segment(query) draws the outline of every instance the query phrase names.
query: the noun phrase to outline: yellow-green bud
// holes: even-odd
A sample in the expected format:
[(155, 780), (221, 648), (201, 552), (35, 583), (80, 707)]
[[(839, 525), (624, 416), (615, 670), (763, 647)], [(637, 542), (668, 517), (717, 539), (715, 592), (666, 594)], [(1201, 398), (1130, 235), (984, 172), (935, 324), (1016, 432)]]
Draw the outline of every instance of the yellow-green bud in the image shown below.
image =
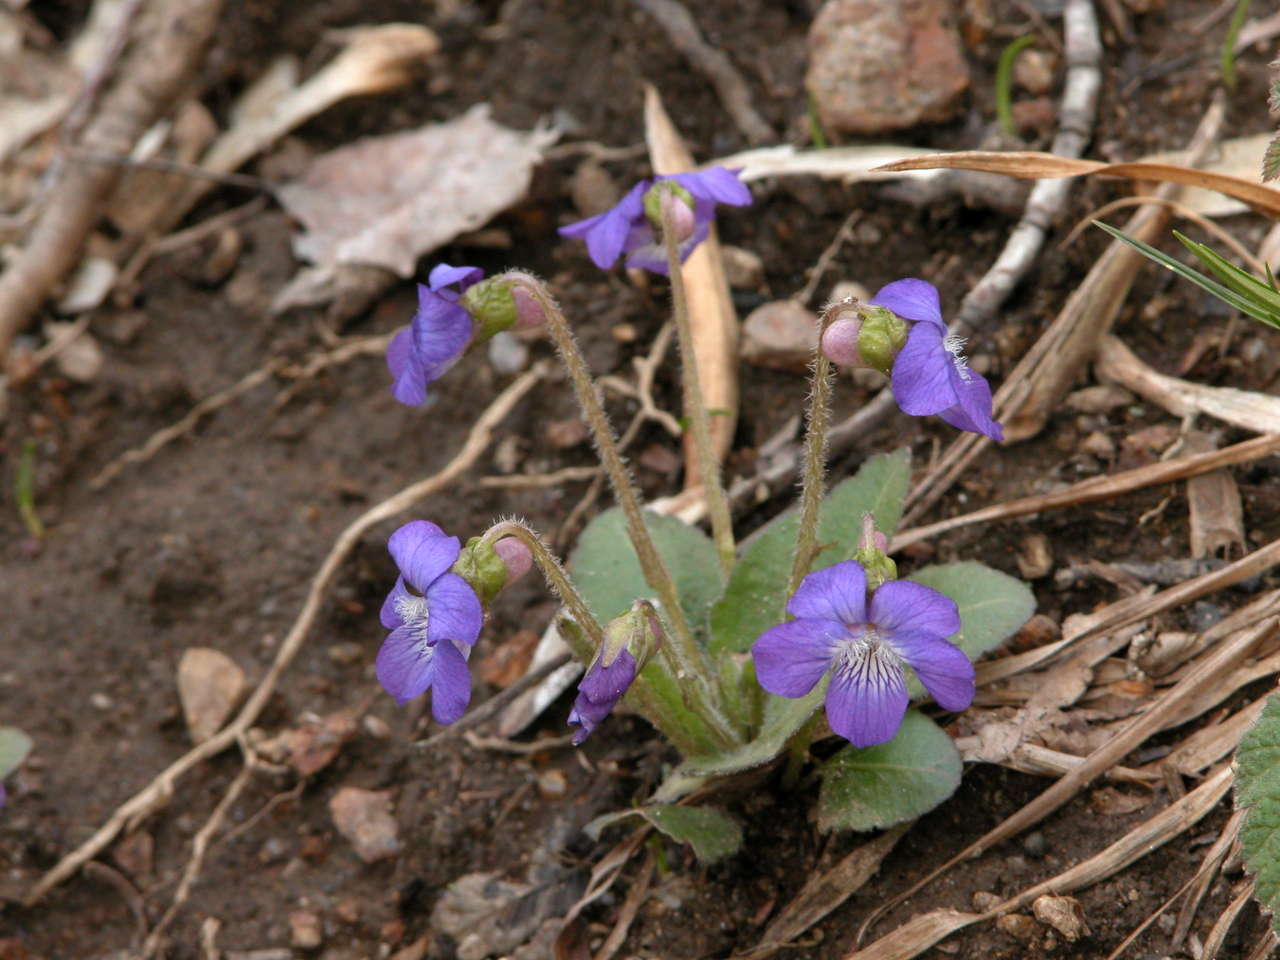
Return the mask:
[(508, 565), (492, 544), (485, 543), (481, 537), (472, 537), (462, 549), (451, 570), (469, 584), (486, 608), (508, 581)]
[(866, 365), (881, 372), (887, 376), (891, 375), (893, 363), (898, 353), (906, 343), (909, 325), (886, 308), (877, 306), (862, 306), (862, 320), (858, 341), (859, 350)]

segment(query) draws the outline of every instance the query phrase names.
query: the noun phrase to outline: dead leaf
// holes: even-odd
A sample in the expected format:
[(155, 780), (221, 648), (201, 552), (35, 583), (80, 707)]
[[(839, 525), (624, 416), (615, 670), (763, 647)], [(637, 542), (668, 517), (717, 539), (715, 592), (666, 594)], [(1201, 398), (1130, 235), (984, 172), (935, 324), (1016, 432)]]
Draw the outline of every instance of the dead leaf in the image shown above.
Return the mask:
[(367, 864), (396, 855), (401, 849), (396, 820), (392, 813), (390, 791), (373, 791), (352, 787), (343, 787), (330, 799), (329, 806), (336, 828), (353, 846), (358, 856)]
[(412, 275), (419, 257), (445, 244), (462, 232), (476, 229), (525, 196), (535, 164), (558, 135), (552, 130), (516, 131), (491, 121), (489, 104), (478, 104), (456, 119), (410, 131), (361, 140), (319, 156), (301, 179), (283, 186), (278, 193), (282, 204), (306, 227), (293, 246), (300, 257), (318, 265), (311, 273), (329, 274), (342, 264), (382, 267), (406, 278)]
[(178, 666), (177, 681), (179, 695), (185, 719), (193, 741), (199, 743), (209, 738), (223, 726), (245, 690), (246, 682), (244, 671), (225, 654), (212, 648), (194, 647), (185, 651)]
[[(1212, 157), (1201, 165), (1200, 169), (1260, 183), (1264, 154), (1274, 132), (1264, 132), (1225, 140), (1218, 144)], [(1204, 216), (1217, 217), (1247, 212), (1248, 206), (1244, 203), (1218, 192), (1196, 188), (1186, 190), (1178, 202), (1184, 206)], [(1141, 158), (1139, 162), (1161, 164), (1187, 165), (1189, 152), (1182, 150), (1152, 154)]]
[[(1245, 544), (1241, 496), (1233, 475), (1227, 469), (1220, 469), (1187, 480), (1187, 494), (1190, 517), (1190, 553), (1193, 558), (1230, 554), (1234, 548), (1243, 552)], [(1184, 448), (1188, 454), (1204, 453), (1217, 449), (1218, 444), (1213, 436), (1203, 431), (1190, 431), (1184, 439)]]

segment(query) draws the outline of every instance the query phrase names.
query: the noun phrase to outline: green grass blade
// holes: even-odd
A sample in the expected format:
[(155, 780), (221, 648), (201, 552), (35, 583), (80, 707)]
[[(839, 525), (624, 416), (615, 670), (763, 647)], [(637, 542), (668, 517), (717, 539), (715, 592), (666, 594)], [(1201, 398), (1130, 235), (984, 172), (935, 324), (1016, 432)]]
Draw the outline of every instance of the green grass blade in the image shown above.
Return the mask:
[(1026, 35), (1016, 39), (1006, 46), (999, 57), (995, 78), (995, 93), (997, 117), (1002, 130), (1011, 137), (1016, 135), (1016, 129), (1012, 113), (1012, 71), (1014, 62), (1019, 53), (1034, 42), (1034, 35)]
[(1244, 297), (1276, 315), (1280, 315), (1280, 293), (1274, 289), (1228, 261), (1206, 245), (1189, 239), (1175, 230), (1172, 234), (1226, 285)]
[(1094, 220), (1094, 224), (1114, 237), (1131, 245), (1149, 258), (1195, 284), (1219, 299), (1243, 313), (1271, 326), (1280, 328), (1280, 319), (1226, 286), (1180, 263), (1157, 249), (1102, 222)]

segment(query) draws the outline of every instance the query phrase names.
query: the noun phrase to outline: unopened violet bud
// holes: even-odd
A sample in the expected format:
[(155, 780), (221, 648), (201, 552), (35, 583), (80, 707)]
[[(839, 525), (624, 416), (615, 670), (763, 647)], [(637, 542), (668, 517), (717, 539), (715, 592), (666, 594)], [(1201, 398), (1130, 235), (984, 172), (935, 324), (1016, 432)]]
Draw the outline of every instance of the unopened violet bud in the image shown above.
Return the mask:
[(862, 324), (860, 315), (855, 311), (842, 311), (827, 327), (823, 334), (821, 345), (822, 352), (831, 363), (846, 367), (866, 367), (859, 345), (859, 340)]
[(862, 531), (858, 547), (852, 558), (862, 566), (865, 572), (869, 589), (875, 589), (884, 583), (898, 578), (896, 564), (887, 554), (888, 540), (884, 533), (876, 529), (874, 517), (869, 513), (864, 513)]
[(649, 190), (644, 199), (646, 215), (655, 229), (660, 234), (663, 227), (663, 216), (669, 218), (678, 245), (693, 237), (697, 225), (695, 216), (693, 199), (689, 191), (673, 181), (659, 181)]
[(530, 291), (524, 285), (513, 283), (512, 292), (515, 304), (516, 314), (515, 328), (523, 330), (533, 330), (541, 328), (545, 322), (545, 316), (542, 306)]
[(663, 642), (663, 631), (654, 607), (648, 601), (636, 601), (630, 610), (606, 624), (603, 642), (579, 686), (579, 692), (567, 721), (578, 728), (571, 741), (576, 745), (584, 741), (605, 718), (627, 691), (636, 677)]
[(533, 564), (533, 560), (531, 551), (527, 544), (517, 537), (509, 536), (499, 540), (492, 545), (495, 553), (500, 557), (506, 568), (506, 577), (504, 586), (509, 586), (520, 579), (529, 572)]
[(469, 313), (475, 326), (475, 342), (485, 342), (498, 332), (510, 329), (517, 324), (518, 310), (511, 284), (501, 277), (493, 277), (474, 284), (463, 294), (459, 302)]

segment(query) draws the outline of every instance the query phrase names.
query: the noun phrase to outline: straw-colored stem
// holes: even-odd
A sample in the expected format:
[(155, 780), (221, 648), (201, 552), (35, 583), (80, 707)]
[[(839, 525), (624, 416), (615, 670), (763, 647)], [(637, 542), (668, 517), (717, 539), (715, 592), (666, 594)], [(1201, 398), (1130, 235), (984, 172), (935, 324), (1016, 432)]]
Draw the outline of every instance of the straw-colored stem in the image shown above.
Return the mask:
[(682, 368), (684, 407), (696, 453), (699, 477), (706, 501), (713, 536), (722, 569), (727, 576), (732, 570), (737, 557), (730, 509), (721, 478), (720, 462), (711, 440), (709, 414), (704, 399), (693, 340), (693, 333), (678, 244), (669, 212), (662, 203), (662, 232), (669, 273)]
[(600, 401), (597, 389), (562, 311), (542, 285), (525, 275), (512, 277), (539, 303), (547, 328), (570, 377), (578, 403), (585, 417), (616, 500), (623, 513), (628, 533), (647, 583), (655, 592), (673, 632), (665, 648), (676, 665), (677, 681), (692, 688), (685, 696), (725, 747), (738, 744), (743, 740), (720, 708), (710, 681), (710, 665), (695, 638), (684, 612), (674, 580), (660, 556), (644, 521), (639, 499), (617, 444), (616, 436)]
[(820, 512), (824, 486), (828, 434), (833, 377), (830, 362), (821, 349), (822, 337), (837, 311), (849, 308), (844, 304), (836, 304), (824, 311), (819, 323), (815, 358), (812, 365), (814, 377), (807, 410), (800, 517), (791, 573), (787, 594), (792, 595), (809, 572), (820, 549), (818, 540)]

